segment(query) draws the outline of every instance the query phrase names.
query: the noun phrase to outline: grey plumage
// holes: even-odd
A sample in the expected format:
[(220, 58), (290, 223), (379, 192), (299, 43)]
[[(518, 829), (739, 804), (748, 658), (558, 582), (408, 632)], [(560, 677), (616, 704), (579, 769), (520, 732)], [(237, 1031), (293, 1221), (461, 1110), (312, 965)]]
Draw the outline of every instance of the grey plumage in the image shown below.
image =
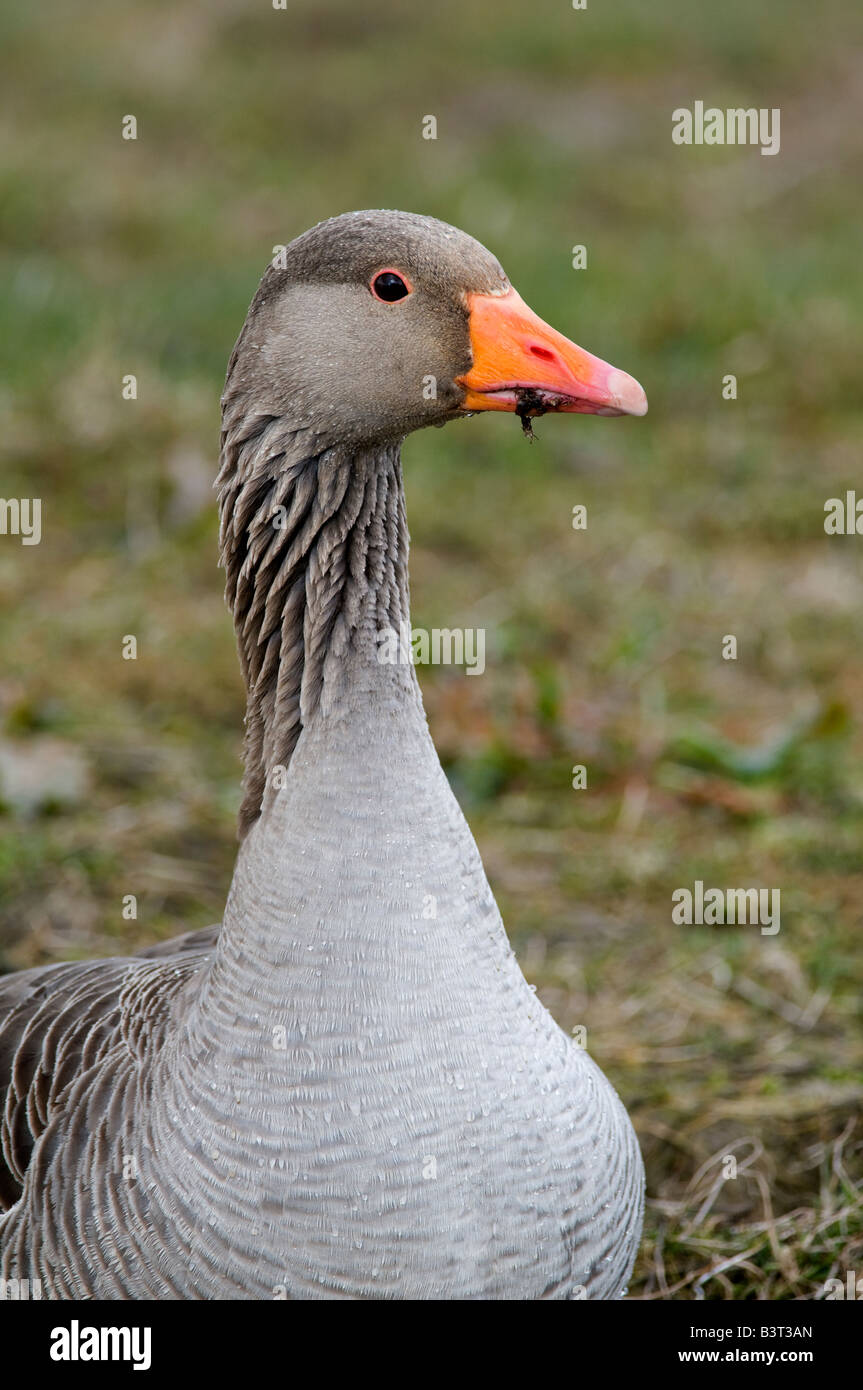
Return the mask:
[[(230, 363), (225, 391), (219, 488), (222, 556), (248, 694), (242, 840), (223, 924), (129, 958), (39, 968), (0, 981), (0, 1133), (0, 1276), (41, 1279), (48, 1297), (377, 1297), (614, 1298), (625, 1287), (640, 1234), (643, 1172), (632, 1127), (615, 1093), (591, 1059), (560, 1031), (524, 980), (512, 953), (471, 835), (436, 759), (413, 668), (378, 661), (378, 634), (408, 619), (407, 534), (398, 443), (409, 429), (454, 418), (465, 395), (457, 380), (472, 362), (465, 293), (501, 294), (508, 285), (495, 259), (469, 237), (439, 223), (398, 213), (363, 213), (326, 223), (292, 243), (285, 268), (265, 274)], [(368, 295), (367, 280), (381, 265), (400, 267), (416, 287), (400, 318)], [(429, 399), (420, 386), (430, 376), (438, 389)]]

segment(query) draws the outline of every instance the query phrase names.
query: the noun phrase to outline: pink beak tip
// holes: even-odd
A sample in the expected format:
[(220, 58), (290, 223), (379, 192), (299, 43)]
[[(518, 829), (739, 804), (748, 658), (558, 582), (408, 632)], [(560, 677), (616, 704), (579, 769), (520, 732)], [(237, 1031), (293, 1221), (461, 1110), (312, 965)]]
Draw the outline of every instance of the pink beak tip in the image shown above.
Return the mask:
[(648, 412), (648, 404), (646, 395), (640, 384), (625, 372), (615, 369), (610, 374), (606, 385), (614, 406), (625, 414), (641, 417)]

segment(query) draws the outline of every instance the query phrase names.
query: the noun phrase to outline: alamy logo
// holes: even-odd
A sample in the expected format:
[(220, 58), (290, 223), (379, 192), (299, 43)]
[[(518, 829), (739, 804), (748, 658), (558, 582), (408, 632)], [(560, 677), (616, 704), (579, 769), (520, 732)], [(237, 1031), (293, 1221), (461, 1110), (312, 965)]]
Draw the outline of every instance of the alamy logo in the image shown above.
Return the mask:
[(735, 889), (705, 888), (702, 880), (696, 880), (693, 892), (686, 888), (675, 889), (672, 893), (672, 920), (675, 924), (698, 925), (760, 925), (762, 935), (774, 935), (780, 931), (780, 889)]
[(858, 1279), (854, 1271), (849, 1270), (846, 1275), (845, 1285), (839, 1278), (832, 1278), (825, 1281), (825, 1301), (863, 1301), (863, 1277)]
[(12, 1278), (10, 1279), (0, 1279), (0, 1301), (13, 1301), (42, 1300), (42, 1286), (41, 1279), (24, 1279)]
[(39, 545), (41, 538), (41, 499), (37, 498), (0, 498), (0, 535), (20, 535), (22, 545)]
[(824, 505), (825, 516), (824, 529), (828, 535), (863, 535), (863, 497), (858, 501), (855, 490), (847, 490), (844, 498), (829, 498)]
[(422, 664), (466, 666), (468, 675), (480, 675), (485, 669), (485, 629), (427, 629), (413, 628), (406, 622), (401, 622), (398, 631), (391, 627), (383, 629), (377, 633), (378, 655), (379, 664), (415, 665)]
[(151, 1328), (146, 1328), (80, 1326), (78, 1320), (72, 1320), (69, 1327), (55, 1327), (51, 1333), (50, 1358), (57, 1361), (132, 1361), (134, 1370), (148, 1370), (151, 1364)]
[(761, 155), (771, 156), (777, 154), (780, 148), (780, 109), (730, 108), (725, 110), (712, 107), (705, 109), (703, 101), (695, 101), (693, 110), (678, 108), (672, 112), (672, 139), (675, 144), (718, 145), (761, 145)]

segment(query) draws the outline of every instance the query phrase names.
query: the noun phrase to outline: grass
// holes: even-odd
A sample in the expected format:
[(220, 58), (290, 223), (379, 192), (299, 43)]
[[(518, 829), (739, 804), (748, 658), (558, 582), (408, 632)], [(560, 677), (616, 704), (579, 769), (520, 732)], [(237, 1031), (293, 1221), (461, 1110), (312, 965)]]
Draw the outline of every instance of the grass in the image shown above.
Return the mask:
[[(0, 816), (0, 961), (5, 968), (126, 949), (218, 919), (232, 871), (242, 698), (229, 621), (220, 598), (213, 500), (220, 384), (229, 351), (270, 250), (321, 217), (356, 206), (402, 206), (457, 222), (495, 249), (525, 298), (566, 333), (641, 379), (652, 404), (646, 420), (542, 419), (531, 447), (512, 420), (483, 419), (413, 437), (405, 447), (415, 624), (488, 629), (487, 673), (479, 680), (439, 667), (421, 672), (433, 735), (473, 827), (523, 968), (564, 1027), (586, 1024), (590, 1048), (623, 1095), (640, 1133), (648, 1171), (648, 1224), (630, 1295), (653, 1299), (810, 1299), (863, 1260), (863, 1030), (860, 1017), (863, 793), (861, 539), (824, 535), (824, 501), (859, 485), (863, 419), (859, 395), (859, 64), (863, 12), (849, 0), (693, 7), (681, 0), (569, 9), (561, 2), (510, 11), (487, 0), (408, 11), (391, 0), (261, 7), (91, 0), (87, 20), (58, 10), (47, 24), (21, 9), (0, 16), (9, 124), (2, 128), (4, 219), (0, 372), (5, 420), (1, 495), (43, 497), (43, 543), (33, 548), (0, 536), (0, 744), (34, 760), (66, 754), (84, 781), (70, 798), (48, 778), (37, 813)], [(673, 147), (670, 111), (694, 102), (782, 108), (782, 152)], [(674, 926), (670, 893), (695, 882), (780, 888), (781, 933)], [(139, 141), (120, 140), (121, 117), (138, 115)], [(588, 270), (571, 269), (572, 245), (588, 246)], [(138, 661), (120, 659), (126, 633), (138, 635)], [(437, 142), (419, 136), (426, 113), (438, 116)], [(588, 790), (572, 790), (571, 768), (588, 766)], [(122, 400), (120, 382), (138, 376), (138, 400)], [(726, 373), (738, 376), (737, 400), (721, 398)], [(725, 635), (737, 636), (737, 661), (721, 659)], [(588, 506), (587, 530), (570, 526), (577, 503)], [(137, 895), (137, 920), (122, 917), (125, 895)]]

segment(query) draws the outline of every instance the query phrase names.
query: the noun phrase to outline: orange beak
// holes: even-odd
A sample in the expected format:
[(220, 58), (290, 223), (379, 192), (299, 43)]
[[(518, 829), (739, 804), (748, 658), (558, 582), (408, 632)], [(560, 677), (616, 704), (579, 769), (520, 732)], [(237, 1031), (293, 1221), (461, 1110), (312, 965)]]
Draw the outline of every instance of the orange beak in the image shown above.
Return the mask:
[(469, 294), (467, 298), (473, 364), (468, 372), (456, 380), (466, 390), (461, 409), (468, 411), (517, 411), (524, 415), (538, 415), (550, 411), (615, 416), (625, 414), (644, 416), (648, 407), (644, 390), (635, 379), (575, 345), (536, 315), (513, 289), (502, 295)]

